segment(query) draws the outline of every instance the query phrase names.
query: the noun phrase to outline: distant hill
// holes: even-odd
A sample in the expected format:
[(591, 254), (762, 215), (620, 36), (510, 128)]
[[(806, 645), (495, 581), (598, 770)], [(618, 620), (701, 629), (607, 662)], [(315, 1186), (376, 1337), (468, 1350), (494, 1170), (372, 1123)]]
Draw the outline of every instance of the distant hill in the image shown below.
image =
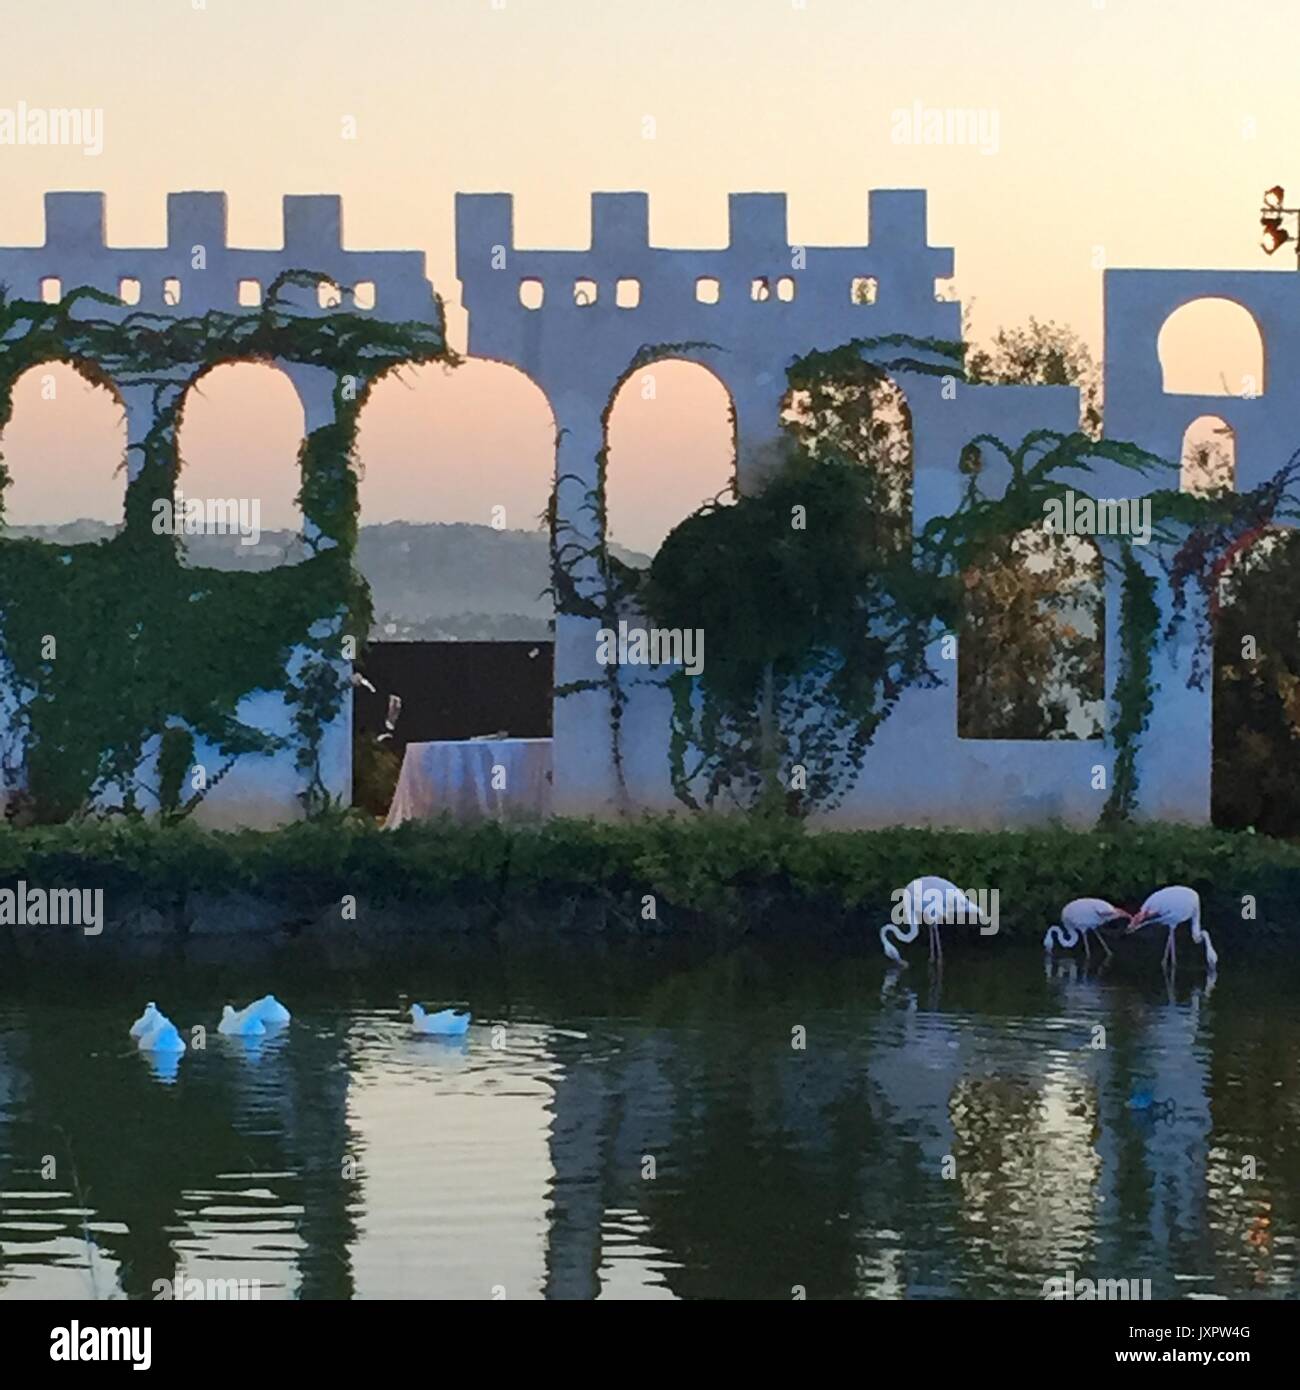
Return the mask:
[[(544, 531), (497, 530), (484, 525), (397, 522), (361, 527), (356, 561), (372, 588), (375, 615), (372, 637), (377, 640), (522, 640), (548, 637), (552, 606), (549, 594), (549, 541)], [(261, 570), (303, 558), (302, 542), (294, 531), (263, 531), (257, 546), (245, 546), (232, 536), (196, 536), (185, 539), (192, 564), (224, 570)], [(6, 536), (31, 537), (67, 546), (108, 539), (117, 529), (106, 523), (84, 520), (58, 525), (8, 526)], [(614, 546), (614, 553), (628, 564), (648, 566), (649, 556)]]

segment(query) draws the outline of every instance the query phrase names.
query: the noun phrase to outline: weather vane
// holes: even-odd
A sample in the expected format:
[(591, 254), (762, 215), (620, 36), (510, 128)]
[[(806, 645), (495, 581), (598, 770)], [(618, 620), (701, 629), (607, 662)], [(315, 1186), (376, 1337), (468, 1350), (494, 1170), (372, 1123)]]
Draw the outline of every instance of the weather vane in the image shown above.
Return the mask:
[(1287, 217), (1300, 217), (1300, 210), (1284, 207), (1285, 192), (1281, 185), (1276, 185), (1266, 191), (1263, 196), (1264, 202), (1261, 211), (1261, 223), (1263, 230), (1261, 245), (1266, 254), (1271, 255), (1289, 241), (1296, 245), (1298, 269), (1300, 267), (1300, 221), (1297, 222), (1297, 230), (1295, 236), (1282, 225), (1282, 218)]

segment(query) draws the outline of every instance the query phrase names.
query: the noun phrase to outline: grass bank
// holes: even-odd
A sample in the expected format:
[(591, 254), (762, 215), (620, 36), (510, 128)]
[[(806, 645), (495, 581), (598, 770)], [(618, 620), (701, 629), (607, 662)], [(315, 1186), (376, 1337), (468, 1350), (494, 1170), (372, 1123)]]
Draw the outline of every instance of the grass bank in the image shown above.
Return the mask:
[(188, 826), (112, 822), (0, 830), (0, 886), (103, 888), (110, 927), (149, 933), (277, 929), (292, 932), (342, 921), (346, 898), (360, 904), (354, 931), (381, 919), (419, 931), (493, 929), (507, 925), (583, 930), (857, 932), (887, 920), (893, 891), (921, 873), (941, 874), (965, 888), (999, 891), (1002, 935), (1037, 941), (1068, 898), (1095, 894), (1132, 908), (1156, 886), (1184, 882), (1201, 891), (1207, 924), (1231, 922), (1262, 938), (1297, 929), (1300, 846), (1254, 834), (1155, 826), (1104, 833), (1055, 830), (990, 833), (914, 830), (806, 832), (797, 826), (725, 817), (653, 818), (613, 823), (558, 819), (530, 828), (428, 822), (385, 833), (364, 817), (350, 815), (297, 824), (276, 832), (212, 833)]

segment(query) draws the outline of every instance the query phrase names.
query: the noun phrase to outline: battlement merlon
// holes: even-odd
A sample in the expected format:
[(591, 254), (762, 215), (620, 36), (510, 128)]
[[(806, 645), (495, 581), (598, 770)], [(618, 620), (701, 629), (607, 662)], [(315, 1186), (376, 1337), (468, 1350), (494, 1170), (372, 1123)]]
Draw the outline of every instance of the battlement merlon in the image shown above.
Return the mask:
[(804, 267), (794, 270), (795, 251), (788, 239), (786, 194), (780, 193), (734, 193), (729, 196), (729, 245), (723, 250), (650, 246), (648, 196), (642, 192), (591, 194), (591, 240), (587, 250), (527, 250), (514, 245), (513, 195), (502, 193), (456, 195), (457, 274), (465, 288), (467, 308), (477, 289), (495, 286), (490, 276), (506, 271), (496, 289), (521, 278), (576, 277), (600, 281), (625, 277), (679, 279), (684, 270), (734, 281), (760, 276), (805, 275), (811, 287), (821, 278), (876, 277), (881, 296), (933, 299), (933, 281), (953, 274), (953, 250), (927, 244), (925, 190), (873, 190), (869, 196), (869, 241), (858, 247), (805, 246)]
[[(137, 310), (184, 315), (237, 308), (239, 280), (257, 281), (264, 289), (283, 270), (299, 268), (317, 272), (341, 286), (373, 285), (373, 307), (362, 310), (385, 320), (442, 323), (427, 273), (423, 251), (352, 251), (342, 246), (342, 204), (338, 195), (286, 195), (283, 200), (283, 248), (278, 250), (234, 248), (228, 244), (227, 197), (222, 192), (180, 192), (167, 195), (167, 243), (161, 247), (120, 247), (106, 245), (104, 194), (100, 192), (57, 192), (45, 194), (45, 238), (37, 247), (0, 247), (0, 279), (16, 297), (40, 298), (43, 280), (58, 280), (62, 292), (84, 284), (115, 295), (123, 279), (140, 281), (139, 303), (121, 308), (123, 314)], [(310, 293), (295, 290), (285, 296), (302, 312), (327, 314)], [(179, 298), (174, 301), (164, 290), (164, 282), (179, 282)], [(203, 269), (194, 266), (197, 247), (203, 248)], [(346, 299), (343, 308), (362, 308)]]

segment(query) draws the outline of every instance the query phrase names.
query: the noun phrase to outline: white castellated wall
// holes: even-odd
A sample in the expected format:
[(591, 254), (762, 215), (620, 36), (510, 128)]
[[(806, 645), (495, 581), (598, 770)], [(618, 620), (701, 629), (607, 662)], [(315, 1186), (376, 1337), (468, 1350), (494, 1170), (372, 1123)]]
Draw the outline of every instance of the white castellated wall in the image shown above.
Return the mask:
[[(426, 275), (422, 251), (355, 251), (342, 247), (341, 200), (336, 196), (284, 196), (282, 249), (245, 249), (228, 246), (225, 193), (185, 192), (168, 195), (165, 247), (118, 247), (105, 244), (105, 196), (100, 193), (48, 193), (45, 198), (46, 236), (41, 247), (0, 247), (0, 280), (12, 297), (37, 299), (86, 286), (120, 297), (125, 281), (138, 286), (138, 302), (118, 306), (83, 303), (73, 307), (74, 317), (116, 318), (138, 313), (191, 318), (212, 310), (239, 312), (239, 282), (256, 282), (263, 297), (272, 281), (285, 270), (302, 269), (347, 290), (337, 307), (323, 307), (319, 295), (306, 288), (286, 287), (281, 300), (297, 314), (322, 318), (339, 311), (369, 314), (377, 319), (442, 327), (441, 311)], [(290, 750), (271, 757), (243, 757), (197, 808), (195, 820), (218, 826), (272, 826), (300, 816), (304, 779)], [(129, 472), (134, 477), (143, 460), (141, 446), (155, 418), (154, 385), (103, 365), (126, 414)], [(333, 373), (317, 366), (275, 359), (301, 399), (307, 433), (334, 421)], [(343, 711), (326, 732), (320, 749), (323, 778), (331, 794), (347, 802), (351, 794), (351, 706), (345, 699)], [(280, 692), (256, 691), (243, 699), (237, 717), (276, 736), (290, 733), (290, 712)], [(181, 395), (208, 364), (178, 362), (168, 375)], [(225, 762), (216, 750), (198, 741), (195, 754), (211, 774)], [(145, 785), (155, 785), (156, 738), (139, 773)]]
[[(961, 306), (936, 299), (936, 282), (953, 274), (953, 251), (927, 242), (925, 193), (879, 189), (869, 196), (869, 239), (855, 247), (790, 246), (784, 194), (735, 194), (730, 199), (730, 244), (724, 249), (665, 249), (649, 245), (647, 197), (642, 193), (594, 194), (589, 248), (539, 251), (515, 247), (509, 194), (457, 195), (457, 267), (473, 355), (509, 363), (527, 373), (548, 398), (556, 424), (559, 516), (575, 536), (592, 538), (588, 494), (595, 487), (607, 408), (635, 359), (678, 358), (702, 364), (724, 384), (735, 412), (738, 482), (743, 491), (761, 484), (765, 444), (775, 436), (789, 362), (810, 350), (896, 334), (943, 341), (961, 338)], [(1177, 461), (1185, 428), (1198, 415), (1216, 414), (1235, 431), (1239, 488), (1251, 487), (1283, 465), (1294, 446), (1291, 401), (1276, 387), (1300, 361), (1300, 280), (1284, 272), (1107, 271), (1106, 276), (1105, 433)], [(393, 320), (441, 323), (420, 252), (345, 251), (337, 197), (285, 197), (283, 250), (229, 248), (224, 194), (170, 194), (165, 247), (106, 247), (102, 194), (47, 194), (45, 245), (0, 249), (0, 280), (14, 294), (38, 299), (46, 281), (118, 293), (124, 280), (140, 283), (138, 305), (84, 310), (97, 315), (143, 311), (184, 316), (237, 306), (240, 280), (267, 286), (283, 269), (301, 268), (365, 292), (342, 306)], [(1107, 793), (1094, 786), (1097, 766), (1111, 773), (1113, 752), (1103, 741), (1019, 742), (957, 738), (955, 661), (944, 664), (951, 677), (938, 689), (909, 691), (879, 732), (854, 792), (834, 818), (845, 824), (1092, 824)], [(673, 809), (668, 767), (669, 703), (652, 673), (625, 676), (630, 698), (622, 720), (627, 796), (619, 791), (610, 757), (608, 696), (594, 689), (556, 701), (554, 743), (555, 806), (560, 812), (606, 814), (627, 805)], [(945, 386), (929, 373), (894, 371), (910, 407), (914, 432), (914, 526), (953, 510), (961, 493), (961, 445), (985, 431), (1013, 444), (1035, 427), (1071, 432), (1079, 419), (1077, 391), (1061, 387)], [(1155, 654), (1156, 708), (1139, 752), (1140, 814), (1195, 823), (1209, 818), (1211, 691), (1187, 688), (1193, 611), (1178, 641)], [(1164, 392), (1156, 346), (1161, 326), (1181, 304), (1209, 297), (1232, 299), (1252, 314), (1268, 350), (1258, 396), (1179, 396)], [(287, 756), (244, 760), (205, 802), (200, 818), (223, 824), (272, 824), (297, 814), (301, 776)], [(597, 680), (595, 622), (561, 615), (557, 621), (556, 682)], [(333, 418), (328, 372), (279, 361), (302, 400), (309, 432)], [(1099, 463), (1078, 485), (1096, 496), (1134, 496), (1167, 483)], [(350, 784), (350, 731), (346, 714), (329, 733), (324, 751), (330, 789), (346, 798)], [(132, 445), (140, 445), (152, 420), (152, 385), (117, 379)], [(1112, 691), (1118, 669), (1119, 580), (1110, 566), (1106, 576), (1106, 690)], [(288, 718), (280, 695), (259, 691), (240, 712), (281, 733)], [(307, 290), (286, 296), (302, 314), (329, 314)], [(1169, 614), (1169, 587), (1152, 556), (1143, 561), (1157, 577), (1164, 618)], [(986, 455), (983, 485), (996, 487), (1002, 464)], [(577, 577), (590, 595), (600, 579), (589, 565)], [(174, 369), (178, 392), (192, 380), (192, 363)], [(852, 288), (869, 280), (873, 302), (857, 302)], [(527, 308), (521, 295), (541, 291), (540, 307)], [(206, 268), (192, 266), (201, 245)], [(702, 301), (701, 281), (717, 291)]]
[[(760, 484), (765, 444), (776, 435), (787, 367), (795, 357), (854, 339), (894, 335), (952, 341), (961, 337), (961, 307), (936, 300), (936, 281), (953, 273), (953, 251), (928, 245), (924, 191), (874, 190), (869, 197), (869, 240), (857, 247), (790, 246), (784, 194), (732, 194), (729, 246), (717, 251), (650, 247), (645, 193), (593, 194), (591, 247), (581, 250), (525, 250), (514, 246), (512, 198), (502, 193), (457, 196), (457, 267), (469, 316), (470, 354), (510, 363), (527, 373), (549, 399), (557, 428), (558, 515), (574, 534), (590, 537), (592, 521), (584, 500), (596, 483), (606, 409), (637, 355), (680, 358), (706, 366), (727, 389), (735, 412), (738, 481), (742, 491)], [(957, 738), (956, 662), (935, 660), (950, 677), (936, 690), (909, 690), (875, 737), (855, 790), (832, 819), (851, 825), (924, 824), (984, 827), (1045, 822), (1092, 825), (1107, 797), (1114, 752), (1103, 740), (1032, 742)], [(667, 810), (678, 805), (670, 785), (668, 751), (670, 696), (659, 685), (662, 669), (624, 668), (628, 701), (621, 720), (627, 795), (618, 788), (609, 745), (610, 700), (603, 689), (587, 689), (555, 701), (555, 808), (567, 813), (606, 814), (624, 805)], [(1014, 446), (1032, 429), (1076, 430), (1080, 405), (1074, 388), (953, 385), (925, 372), (893, 371), (911, 410), (914, 435), (914, 527), (953, 510), (961, 496), (960, 451), (972, 437), (987, 432)], [(1141, 751), (1141, 813), (1196, 822), (1209, 816), (1209, 735), (1202, 756), (1168, 750), (1149, 736)], [(556, 685), (600, 681), (595, 621), (560, 615), (556, 635)], [(1186, 692), (1187, 640), (1157, 658), (1157, 677), (1201, 727), (1208, 718), (1208, 692)], [(1118, 676), (1119, 576), (1106, 568), (1106, 691)], [(1132, 494), (1133, 477), (1126, 473), (1108, 493), (1094, 475), (1079, 475), (1078, 485), (1101, 497)], [(985, 453), (984, 489), (1006, 485), (1006, 465)], [(853, 285), (873, 280), (873, 302), (856, 302)], [(619, 285), (635, 285), (636, 308), (619, 306)], [(716, 302), (700, 302), (699, 281), (717, 282)], [(522, 303), (522, 287), (542, 294), (540, 308)], [(587, 566), (583, 592), (593, 595), (600, 578)], [(884, 362), (903, 351), (885, 348), (864, 356)], [(1105, 789), (1097, 787), (1096, 768), (1105, 768)]]

